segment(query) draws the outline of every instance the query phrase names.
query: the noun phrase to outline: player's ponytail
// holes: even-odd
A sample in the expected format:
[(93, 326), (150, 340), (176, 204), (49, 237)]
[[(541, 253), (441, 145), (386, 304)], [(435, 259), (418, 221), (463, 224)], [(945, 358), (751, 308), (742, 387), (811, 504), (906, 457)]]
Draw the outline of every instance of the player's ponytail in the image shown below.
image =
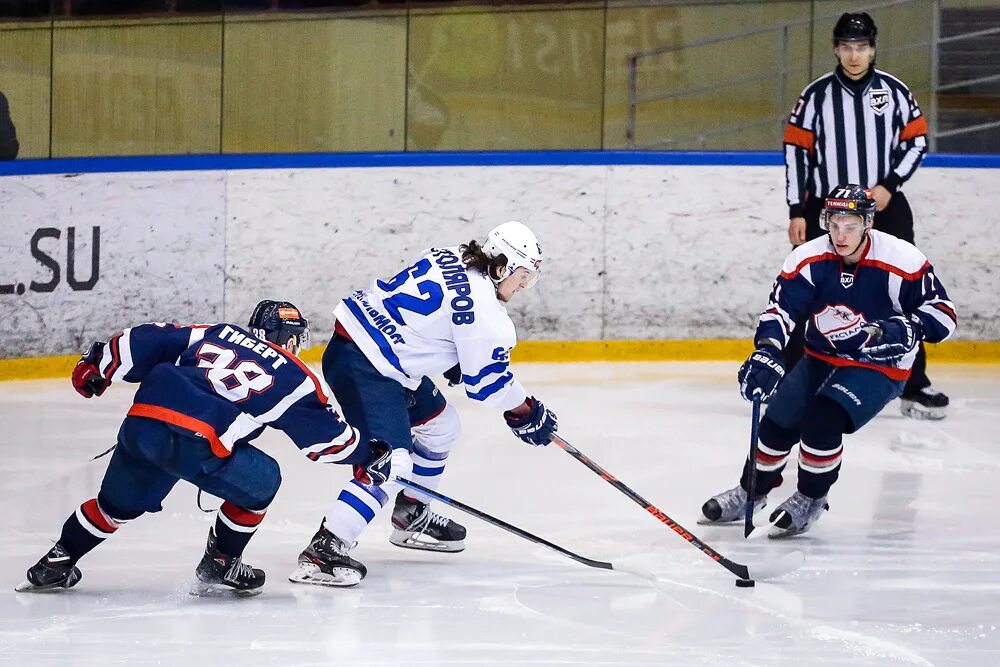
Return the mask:
[(507, 263), (507, 259), (503, 254), (496, 257), (491, 257), (486, 254), (482, 246), (476, 240), (472, 240), (467, 244), (462, 244), (459, 249), (462, 254), (462, 261), (468, 270), (475, 270), (486, 275), (495, 281)]

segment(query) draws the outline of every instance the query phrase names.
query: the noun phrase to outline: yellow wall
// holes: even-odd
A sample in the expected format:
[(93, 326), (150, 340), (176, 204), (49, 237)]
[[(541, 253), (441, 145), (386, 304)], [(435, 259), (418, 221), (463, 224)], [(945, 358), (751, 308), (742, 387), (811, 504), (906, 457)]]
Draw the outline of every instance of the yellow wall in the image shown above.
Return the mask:
[(222, 152), (402, 151), (404, 147), (406, 40), (406, 15), (380, 13), (377, 17), (301, 19), (289, 18), (227, 18), (225, 32)]
[(169, 21), (101, 21), (56, 23), (53, 38), (53, 87), (52, 156), (122, 155), (202, 153), (218, 153), (220, 146), (221, 62), (222, 23), (218, 20), (177, 19)]
[(407, 150), (519, 149), (596, 149), (601, 147), (602, 80), (604, 41), (604, 9), (531, 10), (527, 11), (476, 11), (462, 9), (428, 11), (412, 15), (410, 26)]
[[(676, 46), (685, 48), (638, 59), (638, 95), (646, 100), (636, 106), (636, 145), (677, 149), (774, 149), (779, 147), (783, 120), (804, 85), (835, 65), (830, 38), (836, 16), (857, 6), (846, 0), (656, 5), (638, 0), (634, 2), (360, 10), (332, 13), (247, 14), (166, 19), (27, 22), (0, 24), (0, 88), (8, 94), (25, 156), (65, 156), (173, 153), (628, 148), (628, 57), (652, 48)], [(880, 28), (879, 65), (905, 80), (931, 116), (929, 46), (933, 9), (929, 0), (890, 6), (872, 12)], [(808, 21), (814, 12), (815, 22), (698, 47), (693, 42), (793, 21)], [(760, 73), (764, 79), (691, 94), (699, 86), (714, 87)], [(947, 6), (998, 6), (998, 0), (947, 0)], [(682, 91), (683, 97), (655, 99)]]
[(0, 89), (8, 99), (12, 118), (20, 145), (18, 158), (49, 157), (51, 41), (52, 33), (48, 23), (0, 24)]

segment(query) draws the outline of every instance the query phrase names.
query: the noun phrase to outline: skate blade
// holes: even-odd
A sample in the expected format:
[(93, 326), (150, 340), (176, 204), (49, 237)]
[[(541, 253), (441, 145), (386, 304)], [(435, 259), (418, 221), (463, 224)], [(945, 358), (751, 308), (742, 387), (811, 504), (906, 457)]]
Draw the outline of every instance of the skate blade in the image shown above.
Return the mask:
[(14, 588), (15, 592), (28, 593), (40, 593), (47, 594), (56, 593), (66, 589), (62, 585), (42, 586), (37, 586), (26, 580), (25, 580)]
[[(785, 511), (781, 511), (777, 517), (771, 523), (767, 535), (769, 539), (781, 539), (790, 537), (804, 533), (808, 531), (811, 526), (809, 523), (803, 528), (799, 529), (792, 526), (790, 517)], [(778, 525), (784, 519), (788, 519), (788, 525), (783, 527)]]
[(192, 585), (189, 591), (189, 595), (197, 597), (208, 598), (245, 598), (257, 596), (262, 592), (262, 587), (251, 589), (237, 589), (221, 584), (211, 584), (199, 581), (195, 581)]
[(405, 531), (396, 530), (390, 535), (389, 542), (398, 547), (417, 550), (429, 551), (447, 553), (457, 553), (463, 551), (465, 547), (463, 540), (447, 541), (438, 541), (419, 534)]
[(341, 567), (332, 568), (332, 573), (325, 573), (317, 565), (310, 563), (300, 564), (298, 568), (290, 574), (288, 578), (290, 582), (303, 584), (333, 587), (349, 587), (356, 586), (363, 578), (359, 572), (351, 568)]
[(946, 408), (926, 407), (915, 403), (903, 402), (901, 405), (901, 413), (905, 416), (913, 419), (920, 420), (938, 421), (943, 420), (946, 416)]

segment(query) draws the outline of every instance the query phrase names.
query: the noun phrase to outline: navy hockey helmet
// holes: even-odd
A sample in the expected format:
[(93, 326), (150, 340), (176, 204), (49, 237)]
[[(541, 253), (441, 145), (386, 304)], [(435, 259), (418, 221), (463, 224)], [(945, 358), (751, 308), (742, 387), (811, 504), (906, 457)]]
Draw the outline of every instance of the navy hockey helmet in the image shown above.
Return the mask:
[(864, 12), (858, 13), (844, 13), (838, 20), (833, 31), (833, 42), (834, 46), (843, 41), (868, 41), (871, 46), (876, 46), (877, 28), (870, 15)]
[(301, 314), (298, 308), (288, 301), (261, 300), (256, 306), (248, 322), (251, 333), (259, 338), (284, 347), (291, 338), (297, 349), (306, 349), (309, 345), (309, 333), (308, 322)]
[(865, 231), (872, 228), (876, 207), (876, 203), (870, 191), (862, 186), (854, 184), (846, 184), (835, 187), (824, 200), (824, 206), (820, 221), (821, 229), (828, 230), (830, 219), (836, 215), (853, 215), (862, 217)]

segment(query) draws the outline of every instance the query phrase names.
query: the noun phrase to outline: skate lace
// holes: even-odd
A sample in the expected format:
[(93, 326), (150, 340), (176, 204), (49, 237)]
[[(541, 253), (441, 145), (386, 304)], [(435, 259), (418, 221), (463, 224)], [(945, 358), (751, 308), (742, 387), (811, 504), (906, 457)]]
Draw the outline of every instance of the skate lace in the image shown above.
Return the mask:
[(233, 560), (231, 565), (225, 576), (225, 580), (235, 583), (239, 582), (241, 580), (248, 580), (253, 578), (253, 571), (252, 567), (243, 562), (241, 559), (238, 558)]
[(737, 486), (721, 494), (717, 498), (721, 508), (723, 516), (731, 515), (739, 509), (742, 509), (747, 499), (746, 493), (738, 484)]
[(357, 546), (357, 542), (348, 543), (331, 532), (327, 535), (324, 535), (317, 545), (319, 551), (324, 551), (341, 556), (346, 556), (350, 550)]
[(435, 513), (430, 510), (429, 506), (425, 505), (420, 515), (411, 522), (409, 529), (417, 532), (421, 535), (425, 533), (432, 525), (447, 528), (448, 519), (441, 515)]
[(796, 527), (801, 527), (806, 523), (812, 520), (814, 514), (818, 514), (824, 505), (825, 499), (814, 500), (796, 491), (792, 496), (787, 499), (779, 508), (786, 511), (792, 517), (793, 523)]

